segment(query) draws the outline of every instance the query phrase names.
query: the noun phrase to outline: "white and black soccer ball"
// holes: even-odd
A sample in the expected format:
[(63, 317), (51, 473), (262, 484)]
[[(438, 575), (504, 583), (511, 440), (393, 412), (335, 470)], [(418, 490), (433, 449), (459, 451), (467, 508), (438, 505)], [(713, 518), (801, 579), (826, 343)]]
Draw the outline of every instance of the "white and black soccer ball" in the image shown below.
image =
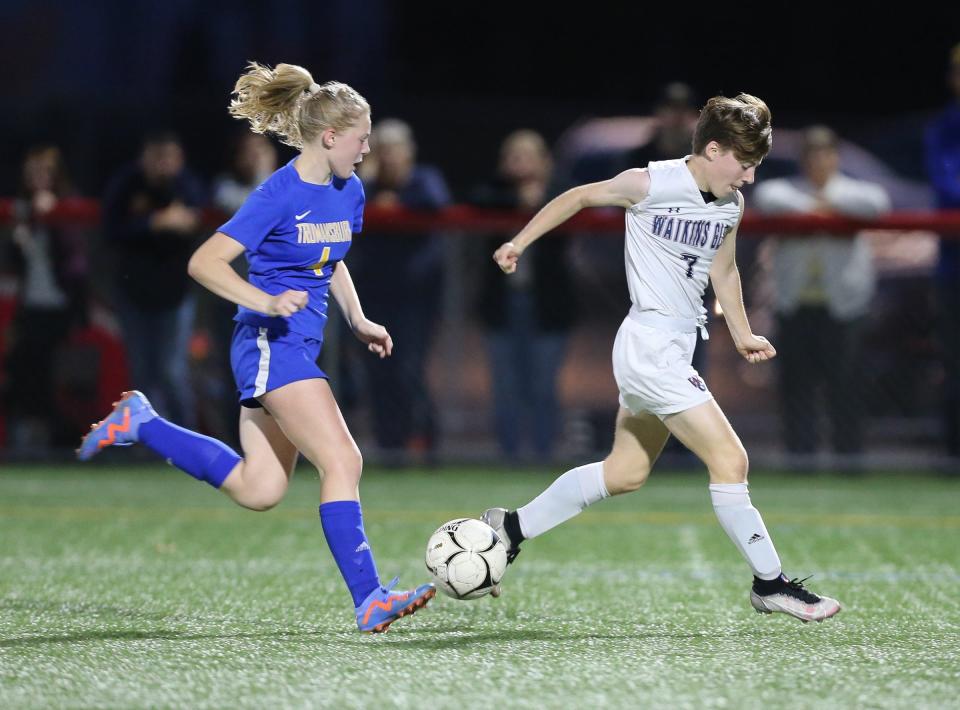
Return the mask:
[(426, 565), (438, 589), (456, 599), (475, 599), (488, 594), (501, 579), (507, 566), (506, 548), (493, 528), (478, 519), (464, 518), (449, 521), (436, 530), (428, 541), (425, 558)]

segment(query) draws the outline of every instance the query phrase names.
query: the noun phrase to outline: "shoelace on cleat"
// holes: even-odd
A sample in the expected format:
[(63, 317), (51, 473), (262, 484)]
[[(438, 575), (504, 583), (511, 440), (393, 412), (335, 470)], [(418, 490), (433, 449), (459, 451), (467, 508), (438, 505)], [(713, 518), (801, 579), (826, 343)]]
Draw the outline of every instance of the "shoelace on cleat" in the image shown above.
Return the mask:
[(812, 575), (802, 579), (792, 579), (786, 582), (783, 592), (808, 604), (815, 604), (821, 601), (820, 597), (804, 588), (803, 583), (809, 579)]

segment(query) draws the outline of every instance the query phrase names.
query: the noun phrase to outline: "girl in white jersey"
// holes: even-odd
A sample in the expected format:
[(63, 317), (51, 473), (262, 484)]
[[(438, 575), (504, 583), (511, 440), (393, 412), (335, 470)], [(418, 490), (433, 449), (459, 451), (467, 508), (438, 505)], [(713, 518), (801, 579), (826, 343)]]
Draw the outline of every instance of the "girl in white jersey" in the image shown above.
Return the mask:
[(523, 540), (536, 537), (606, 497), (634, 491), (643, 484), (671, 433), (704, 462), (709, 470), (711, 499), (720, 524), (753, 570), (754, 580), (749, 599), (759, 613), (783, 612), (806, 621), (822, 621), (841, 610), (837, 600), (816, 595), (782, 573), (781, 563), (760, 515), (752, 505), (747, 488), (748, 459), (743, 446), (691, 362), (698, 331), (706, 339), (706, 312), (701, 301), (709, 276), (737, 350), (751, 364), (771, 360), (777, 352), (764, 337), (753, 334), (745, 312), (735, 254), (735, 237), (745, 204), (738, 188), (753, 182), (755, 170), (773, 144), (769, 109), (763, 101), (745, 93), (733, 98), (713, 97), (701, 112), (693, 140), (693, 154), (677, 160), (651, 162), (647, 168), (630, 169), (610, 180), (570, 189), (546, 205), (513, 240), (502, 245), (492, 257), (504, 272), (513, 273), (526, 247), (586, 207), (617, 206), (626, 209), (626, 270), (632, 306), (618, 333), (613, 350), (614, 373), (621, 396), (613, 447), (606, 459), (568, 471), (531, 502), (513, 512), (503, 508), (488, 509), (482, 517), (504, 537), (512, 563)]

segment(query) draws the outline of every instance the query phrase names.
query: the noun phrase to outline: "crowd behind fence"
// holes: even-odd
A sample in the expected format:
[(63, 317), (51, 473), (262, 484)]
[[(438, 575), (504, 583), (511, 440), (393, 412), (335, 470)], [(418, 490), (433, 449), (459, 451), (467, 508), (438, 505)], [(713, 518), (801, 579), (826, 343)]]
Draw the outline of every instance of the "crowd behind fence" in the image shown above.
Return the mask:
[[(749, 446), (755, 462), (768, 465), (887, 466), (908, 468), (920, 462), (947, 465), (943, 413), (944, 353), (938, 337), (934, 275), (939, 242), (960, 236), (960, 213), (895, 213), (873, 220), (818, 217), (768, 217), (748, 212), (742, 225), (739, 259), (748, 310), (755, 332), (766, 333), (781, 350), (781, 359), (763, 367), (749, 366), (737, 356), (711, 297), (711, 339), (700, 344), (699, 368)], [(431, 319), (424, 377), (402, 369), (393, 375), (426, 388), (433, 412), (425, 429), (410, 397), (373, 380), (369, 371), (378, 364), (351, 341), (336, 316), (328, 327), (323, 361), (350, 424), (371, 460), (402, 463), (451, 460), (504, 461), (495, 428), (493, 392), (496, 378), (489, 332), (482, 319), (483, 271), (495, 268), (488, 252), (489, 233), (511, 233), (529, 214), (453, 206), (431, 214), (392, 207), (370, 207), (365, 230), (387, 233), (402, 249), (406, 236), (431, 226), (438, 235), (441, 281), (436, 292), (436, 314)], [(858, 383), (854, 395), (863, 419), (862, 448), (835, 447), (829, 401), (833, 384), (805, 394), (817, 401), (803, 438), (815, 442), (809, 451), (789, 452), (781, 367), (784, 335), (776, 320), (776, 244), (801, 237), (812, 229), (840, 242), (866, 240), (876, 271), (876, 290), (861, 328), (862, 347), (848, 368), (832, 350), (824, 355)], [(603, 450), (610, 442), (617, 395), (609, 364), (610, 345), (629, 304), (622, 267), (622, 215), (592, 212), (569, 224), (564, 249), (577, 295), (576, 313), (565, 341), (558, 375), (556, 435), (545, 451), (534, 443), (535, 422), (522, 416), (511, 460), (533, 462), (546, 458), (574, 459)], [(19, 387), (35, 393), (45, 381), (52, 389), (53, 416), (17, 431), (8, 406), (3, 409), (2, 447), (7, 457), (41, 458), (65, 454), (89, 422), (97, 418), (121, 390), (137, 385), (131, 374), (120, 321), (113, 305), (108, 264), (93, 258), (87, 275), (89, 313), (55, 338), (44, 334), (42, 346), (56, 348), (46, 362), (33, 361)], [(232, 380), (224, 365), (224, 304), (196, 289), (199, 299), (189, 341), (187, 387), (195, 395), (192, 416), (201, 430), (229, 440), (234, 437)], [(69, 224), (81, 233), (92, 255), (104, 250), (97, 202), (76, 200), (49, 214), (50, 224)], [(5, 352), (10, 354), (13, 339), (18, 282), (6, 263), (0, 285), (0, 328)], [(377, 429), (376, 416), (404, 423), (401, 441)], [(413, 283), (390, 283), (391, 295), (402, 303)], [(222, 213), (206, 211), (202, 222), (209, 230), (221, 223)], [(408, 345), (403, 328), (393, 330), (398, 352)], [(8, 355), (2, 374), (8, 392), (12, 386)], [(11, 201), (0, 202), (0, 216), (9, 220)], [(380, 303), (369, 303), (367, 314), (376, 319)], [(41, 331), (49, 324), (35, 321), (31, 327)]]
[[(551, 147), (535, 130), (517, 130), (504, 138), (494, 173), (454, 195), (436, 167), (419, 163), (412, 127), (394, 118), (376, 122), (371, 140), (374, 150), (359, 169), (366, 191), (366, 217), (347, 259), (367, 316), (391, 329), (397, 351), (387, 362), (370, 357), (347, 333), (332, 306), (321, 359), (346, 417), (368, 459), (397, 464), (457, 460), (528, 462), (585, 458), (609, 447), (618, 400), (609, 360), (613, 338), (630, 305), (623, 268), (622, 210), (585, 210), (534, 246), (510, 279), (495, 266), (490, 255), (551, 198), (571, 186), (686, 153), (697, 112), (684, 86), (670, 85), (653, 116), (581, 122)], [(738, 235), (738, 262), (753, 332), (768, 335), (781, 352), (773, 363), (751, 367), (736, 354), (713, 296), (707, 291), (711, 338), (699, 343), (693, 362), (761, 465), (907, 468), (921, 464), (956, 468), (960, 446), (960, 136), (953, 106), (928, 130), (929, 183), (905, 179), (825, 126), (778, 130), (774, 148), (745, 192), (747, 207)], [(228, 360), (233, 307), (190, 282), (185, 266), (195, 246), (238, 209), (248, 194), (280, 165), (276, 147), (263, 136), (240, 132), (233, 143), (232, 163), (208, 186), (194, 175), (179, 136), (163, 131), (145, 136), (140, 155), (114, 177), (99, 199), (83, 199), (70, 183), (64, 157), (54, 144), (38, 144), (25, 150), (18, 194), (0, 203), (0, 456), (35, 458), (64, 455), (124, 388), (145, 388), (162, 414), (236, 445), (237, 404)], [(653, 228), (674, 241), (694, 239), (697, 225), (665, 217)], [(666, 453), (683, 461), (686, 452), (674, 445)], [(960, 97), (960, 54), (954, 64)]]

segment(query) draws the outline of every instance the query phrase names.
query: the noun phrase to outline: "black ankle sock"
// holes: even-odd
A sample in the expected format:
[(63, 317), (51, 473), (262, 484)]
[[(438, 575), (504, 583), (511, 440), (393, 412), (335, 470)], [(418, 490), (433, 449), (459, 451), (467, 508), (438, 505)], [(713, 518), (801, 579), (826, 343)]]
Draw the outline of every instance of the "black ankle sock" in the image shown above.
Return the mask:
[(784, 587), (784, 579), (782, 574), (773, 580), (764, 580), (755, 576), (754, 577), (753, 588), (756, 593), (760, 595), (766, 595), (778, 592)]
[(506, 513), (504, 520), (504, 528), (511, 541), (514, 546), (518, 547), (520, 543), (525, 539), (522, 533), (517, 512), (515, 511), (510, 511)]

